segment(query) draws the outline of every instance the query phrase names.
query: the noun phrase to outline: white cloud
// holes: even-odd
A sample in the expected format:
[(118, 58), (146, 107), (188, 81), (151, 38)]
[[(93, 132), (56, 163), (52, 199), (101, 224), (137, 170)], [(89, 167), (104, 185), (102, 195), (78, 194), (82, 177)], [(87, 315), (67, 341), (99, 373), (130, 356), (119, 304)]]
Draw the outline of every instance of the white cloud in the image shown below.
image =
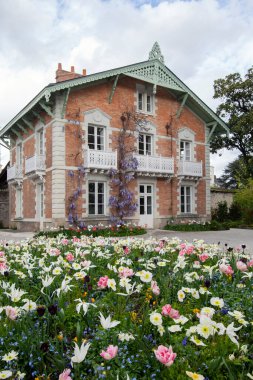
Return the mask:
[[(81, 72), (83, 68), (87, 68), (87, 74), (146, 60), (155, 40), (159, 42), (167, 66), (210, 106), (216, 108), (217, 102), (212, 99), (213, 91), (213, 81), (230, 73), (238, 71), (244, 75), (253, 62), (253, 25), (251, 18), (253, 11), (253, 0), (191, 0), (187, 1), (177, 0), (166, 1), (150, 0), (91, 0), (12, 0), (10, 7), (10, 2), (0, 1), (0, 129), (4, 126), (14, 115), (46, 85), (54, 80), (57, 63), (62, 62), (64, 68), (69, 69), (71, 65), (75, 66), (77, 72)], [(214, 160), (217, 169), (221, 170), (232, 157), (229, 151), (221, 160)]]

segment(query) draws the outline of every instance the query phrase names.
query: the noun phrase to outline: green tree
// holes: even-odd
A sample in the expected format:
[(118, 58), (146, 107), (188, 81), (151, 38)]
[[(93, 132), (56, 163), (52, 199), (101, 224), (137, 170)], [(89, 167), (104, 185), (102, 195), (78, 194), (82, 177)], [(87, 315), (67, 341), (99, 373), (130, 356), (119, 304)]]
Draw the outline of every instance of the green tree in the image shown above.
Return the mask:
[(229, 136), (217, 136), (212, 140), (211, 150), (213, 153), (222, 148), (226, 148), (229, 150), (238, 149), (247, 171), (247, 176), (253, 178), (253, 106), (253, 67), (251, 67), (243, 79), (239, 73), (230, 74), (224, 78), (215, 80), (214, 85), (214, 98), (222, 100), (217, 109), (218, 116), (224, 117), (230, 130)]
[(240, 207), (242, 211), (242, 215), (245, 222), (249, 224), (253, 224), (253, 179), (249, 180), (248, 184), (245, 188), (238, 190), (238, 191), (235, 196), (235, 201)]
[(241, 157), (239, 157), (227, 165), (227, 166), (224, 171), (223, 175), (216, 180), (218, 186), (227, 189), (236, 189), (241, 187), (247, 184), (248, 178), (248, 171), (244, 161)]

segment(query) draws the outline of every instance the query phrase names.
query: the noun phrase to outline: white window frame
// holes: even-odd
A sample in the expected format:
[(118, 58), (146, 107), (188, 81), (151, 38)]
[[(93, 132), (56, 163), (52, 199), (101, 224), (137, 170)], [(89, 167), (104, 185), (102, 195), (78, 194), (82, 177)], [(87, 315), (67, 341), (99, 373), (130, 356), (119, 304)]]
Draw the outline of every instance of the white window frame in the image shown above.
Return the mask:
[(44, 217), (44, 184), (45, 183), (41, 182), (37, 184), (37, 215), (39, 219), (43, 219)]
[[(106, 191), (106, 182), (97, 180), (90, 180), (88, 183), (88, 215), (91, 216), (105, 216), (106, 214)], [(95, 193), (94, 191), (95, 199), (94, 205), (95, 207), (95, 211), (94, 213), (90, 213), (90, 193), (89, 186), (90, 184), (94, 184), (95, 186)], [(98, 207), (99, 205), (98, 200), (98, 196), (99, 194), (103, 194), (103, 211), (102, 213), (98, 213)], [(99, 184), (103, 184), (103, 193), (98, 193), (98, 186)]]
[[(188, 185), (184, 185), (180, 186), (180, 213), (183, 214), (192, 214), (193, 212), (193, 187)], [(182, 189), (184, 193), (183, 195), (182, 193)], [(188, 202), (188, 198), (189, 200), (191, 202)]]
[(23, 160), (23, 146), (22, 142), (18, 142), (16, 146), (16, 164), (18, 168), (22, 168)]
[(43, 128), (42, 128), (38, 130), (36, 136), (37, 137), (36, 140), (36, 146), (37, 154), (40, 155), (44, 155), (45, 147), (44, 136), (44, 132)]
[(180, 160), (183, 161), (191, 161), (192, 159), (192, 142), (187, 140), (180, 140)]
[[(87, 144), (89, 149), (92, 150), (101, 151), (105, 151), (106, 143), (106, 127), (102, 125), (90, 124), (89, 122), (87, 132)], [(94, 129), (94, 148), (90, 148), (89, 145), (89, 135), (90, 137), (89, 131), (89, 127), (95, 128)], [(103, 142), (102, 149), (98, 149), (98, 129), (102, 129), (103, 133)]]
[[(153, 151), (153, 136), (149, 134), (141, 133), (139, 133), (138, 140), (138, 154), (141, 155), (152, 155)], [(143, 136), (143, 144), (144, 146), (143, 153), (140, 153), (140, 136)], [(150, 145), (150, 153), (147, 149), (147, 145)], [(150, 144), (147, 143), (147, 138), (150, 138)]]
[(23, 193), (22, 188), (16, 188), (16, 218), (22, 218), (23, 216), (23, 203), (22, 205), (23, 199)]
[(154, 112), (154, 99), (153, 88), (150, 86), (146, 86), (138, 84), (137, 87), (137, 111), (140, 112), (148, 114), (153, 114)]

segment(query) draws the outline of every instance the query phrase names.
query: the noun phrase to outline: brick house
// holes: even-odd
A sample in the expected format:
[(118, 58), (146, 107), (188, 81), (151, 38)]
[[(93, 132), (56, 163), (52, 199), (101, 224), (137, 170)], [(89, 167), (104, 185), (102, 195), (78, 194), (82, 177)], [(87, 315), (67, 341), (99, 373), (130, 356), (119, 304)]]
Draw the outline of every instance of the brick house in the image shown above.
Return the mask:
[[(210, 218), (210, 174), (209, 141), (216, 134), (228, 132), (226, 124), (175, 75), (165, 66), (159, 45), (155, 42), (147, 61), (90, 75), (76, 73), (73, 66), (70, 71), (63, 70), (60, 63), (56, 72), (56, 83), (48, 85), (17, 114), (0, 132), (1, 141), (10, 148), (10, 164), (7, 175), (10, 191), (10, 225), (23, 230), (34, 230), (68, 224), (68, 219), (70, 200), (77, 188), (80, 194), (76, 202), (76, 211), (79, 219), (88, 224), (110, 223), (110, 210), (108, 203), (111, 189), (108, 173), (111, 167), (117, 169), (117, 149), (113, 136), (117, 135), (120, 127), (119, 121), (125, 106), (132, 107), (138, 112), (146, 115), (148, 119), (148, 131), (137, 133), (134, 145), (136, 149), (135, 154), (138, 164), (132, 188), (139, 206), (131, 221), (153, 228), (164, 226), (169, 219), (193, 219), (206, 220)], [(76, 175), (81, 165), (85, 174), (82, 178)]]

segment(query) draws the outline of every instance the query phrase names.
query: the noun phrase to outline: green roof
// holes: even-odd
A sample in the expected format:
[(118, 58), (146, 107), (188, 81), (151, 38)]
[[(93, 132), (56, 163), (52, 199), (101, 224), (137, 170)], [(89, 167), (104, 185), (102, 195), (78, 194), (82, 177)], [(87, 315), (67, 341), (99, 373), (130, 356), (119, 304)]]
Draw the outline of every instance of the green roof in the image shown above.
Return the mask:
[(149, 59), (146, 61), (126, 66), (68, 80), (48, 85), (19, 112), (7, 125), (0, 130), (0, 139), (9, 134), (10, 130), (20, 119), (25, 117), (41, 101), (49, 102), (51, 95), (57, 92), (62, 91), (92, 83), (108, 78), (115, 77), (122, 75), (127, 76), (153, 84), (155, 93), (157, 85), (163, 87), (175, 94), (178, 99), (185, 97), (184, 101), (184, 105), (188, 107), (200, 117), (206, 124), (215, 125), (215, 133), (228, 133), (229, 130), (225, 122), (193, 92), (170, 70), (164, 65), (164, 61), (158, 44), (156, 41), (149, 55)]

